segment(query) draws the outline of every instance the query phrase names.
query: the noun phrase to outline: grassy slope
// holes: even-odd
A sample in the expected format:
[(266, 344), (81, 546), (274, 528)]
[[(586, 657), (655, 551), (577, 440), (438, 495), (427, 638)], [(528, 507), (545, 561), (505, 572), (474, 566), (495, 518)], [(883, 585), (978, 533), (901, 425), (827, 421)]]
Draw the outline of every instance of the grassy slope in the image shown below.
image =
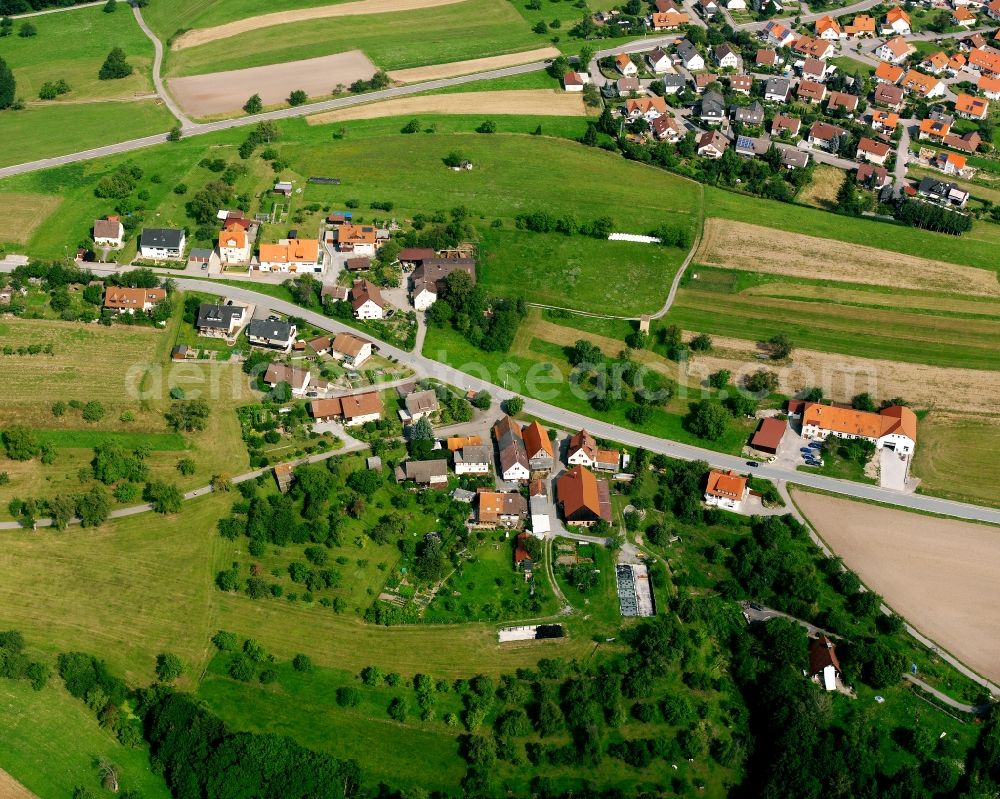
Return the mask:
[(167, 3), (150, 3), (143, 11), (143, 15), (148, 24), (161, 39), (166, 40), (180, 30), (209, 27), (230, 22), (236, 17), (246, 17), (301, 8), (335, 4), (329, 0), (172, 0)]
[(152, 774), (145, 749), (132, 749), (122, 746), (112, 735), (100, 728), (95, 717), (83, 702), (70, 696), (55, 676), (41, 692), (34, 692), (27, 683), (0, 680), (0, 717), (3, 721), (3, 733), (0, 737), (0, 766), (42, 799), (61, 799), (71, 796), (76, 786), (85, 786), (95, 795), (110, 796), (101, 790), (98, 770), (94, 764), (94, 759), (102, 756), (119, 767), (121, 789), (138, 791), (144, 799), (168, 799), (170, 794), (162, 778)]
[(855, 242), (921, 257), (997, 270), (996, 248), (1000, 243), (1000, 225), (983, 222), (975, 223), (972, 231), (960, 237), (938, 234), (877, 221), (839, 216), (826, 212), (743, 195), (708, 187), (705, 191), (706, 216), (727, 218), (809, 235), (849, 242)]
[(274, 29), (263, 29), (240, 35), (237, 50), (222, 46), (217, 42), (170, 53), (167, 71), (172, 76), (201, 74), (322, 56), (359, 48), (381, 69), (398, 69), (533, 49), (547, 42), (535, 33), (506, 0), (467, 0), (457, 4), (395, 14), (366, 15), (324, 19), (281, 25), (279, 36)]
[[(54, 102), (61, 103), (70, 100), (118, 98), (130, 98), (137, 93), (152, 92), (151, 67), (153, 56), (153, 45), (140, 29), (127, 5), (121, 3), (114, 14), (105, 14), (100, 6), (40, 16), (32, 20), (38, 30), (37, 37), (23, 38), (15, 35), (0, 39), (0, 55), (14, 71), (18, 92), (28, 102), (36, 101), (38, 91), (43, 82), (64, 78), (73, 90)], [(135, 70), (132, 76), (120, 80), (100, 81), (97, 73), (112, 47), (122, 47)]]
[(921, 420), (918, 444), (912, 466), (913, 473), (921, 479), (920, 491), (958, 500), (980, 504), (1000, 505), (995, 487), (1000, 476), (1000, 466), (995, 454), (1000, 446), (1000, 426), (995, 418), (972, 418), (932, 412)]
[(6, 166), (55, 156), (165, 132), (174, 124), (174, 118), (165, 108), (151, 100), (132, 102), (102, 102), (31, 107), (19, 112), (6, 112), (0, 115), (0, 140), (5, 141), (0, 151), (0, 166)]

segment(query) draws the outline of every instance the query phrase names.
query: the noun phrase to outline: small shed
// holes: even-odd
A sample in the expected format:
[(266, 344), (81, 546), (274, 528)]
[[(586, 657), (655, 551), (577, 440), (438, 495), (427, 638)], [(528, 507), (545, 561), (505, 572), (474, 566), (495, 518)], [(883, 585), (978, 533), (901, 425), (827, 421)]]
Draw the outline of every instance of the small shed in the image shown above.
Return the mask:
[(760, 425), (751, 440), (750, 444), (754, 449), (771, 454), (776, 454), (784, 434), (787, 428), (787, 424), (785, 420), (770, 417), (762, 420)]
[(280, 181), (275, 184), (273, 191), (276, 194), (282, 195), (286, 197), (290, 197), (293, 191), (293, 187), (291, 181)]
[(280, 493), (286, 493), (291, 486), (293, 476), (292, 465), (284, 463), (275, 465), (273, 471)]
[(366, 462), (368, 470), (377, 471), (382, 471), (382, 459), (378, 456), (369, 456)]

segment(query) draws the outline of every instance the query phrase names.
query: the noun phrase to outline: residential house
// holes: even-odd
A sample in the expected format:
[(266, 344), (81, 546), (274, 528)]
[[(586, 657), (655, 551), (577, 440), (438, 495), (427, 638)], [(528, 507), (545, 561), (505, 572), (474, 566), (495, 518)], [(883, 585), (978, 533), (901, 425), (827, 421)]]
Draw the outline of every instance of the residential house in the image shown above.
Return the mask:
[(964, 93), (957, 94), (955, 102), (955, 111), (958, 116), (966, 119), (981, 120), (987, 118), (989, 110), (989, 103), (987, 100)]
[(141, 234), (139, 248), (139, 254), (141, 258), (156, 260), (178, 260), (183, 257), (186, 241), (186, 235), (184, 230), (159, 228), (144, 228)]
[(567, 71), (564, 76), (563, 83), (565, 91), (570, 92), (582, 92), (586, 84), (589, 83), (589, 74), (572, 71)]
[(582, 465), (576, 465), (556, 479), (557, 501), (562, 508), (564, 520), (568, 526), (589, 527), (601, 520), (612, 522), (610, 494), (607, 482), (596, 478), (594, 474)]
[(449, 436), (445, 442), (449, 452), (457, 452), (461, 449), (465, 449), (465, 447), (477, 447), (484, 442), (481, 436)]
[(961, 27), (971, 27), (975, 25), (977, 20), (977, 16), (966, 8), (960, 7), (953, 10), (951, 16), (951, 21), (953, 25), (957, 25)]
[(503, 480), (510, 482), (527, 481), (531, 474), (530, 463), (525, 446), (521, 427), (511, 416), (504, 416), (493, 426), (493, 434), (498, 446), (500, 462), (500, 475)]
[(794, 32), (788, 26), (777, 20), (769, 20), (760, 34), (761, 38), (766, 42), (776, 48), (780, 48), (788, 46), (797, 38)]
[(774, 49), (764, 48), (757, 50), (755, 62), (758, 67), (777, 68), (783, 61)]
[(881, 61), (876, 68), (873, 77), (877, 83), (888, 83), (894, 85), (898, 84), (905, 73), (904, 68), (886, 61)]
[(928, 55), (920, 62), (920, 68), (934, 75), (938, 75), (943, 72), (947, 68), (949, 61), (948, 57), (942, 50), (938, 52)]
[(762, 125), (765, 115), (764, 108), (760, 103), (755, 101), (750, 106), (739, 106), (735, 108), (734, 116), (734, 120), (746, 125), (753, 126), (758, 126)]
[(384, 318), (387, 304), (382, 297), (380, 289), (375, 285), (366, 279), (354, 281), (351, 292), (351, 302), (355, 318), (364, 320), (379, 319)]
[[(528, 508), (524, 496), (518, 492), (499, 492), (481, 488), (477, 492), (477, 521), (479, 525), (512, 527), (519, 526), (526, 517)], [(518, 560), (518, 553), (515, 554), (515, 560), (520, 567), (529, 557), (525, 549), (524, 556)], [(524, 540), (518, 535), (519, 543), (518, 549), (524, 550), (520, 544)]]
[(821, 82), (825, 81), (827, 74), (827, 64), (822, 60), (810, 57), (804, 60), (800, 69), (801, 76), (806, 79), (813, 81)]
[(569, 438), (567, 452), (567, 463), (572, 466), (579, 465), (592, 468), (596, 461), (598, 446), (596, 440), (586, 429), (583, 429)]
[(304, 239), (293, 238), (280, 240), (274, 244), (260, 244), (257, 269), (265, 272), (321, 273), (325, 265), (325, 252), (317, 239)]
[(937, 155), (934, 162), (937, 168), (946, 174), (951, 175), (956, 175), (962, 172), (966, 168), (967, 160), (965, 156), (954, 153), (946, 152), (941, 151)]
[(697, 71), (705, 68), (705, 64), (704, 59), (692, 43), (686, 39), (682, 39), (677, 45), (675, 51), (680, 61), (681, 65), (690, 71)]
[(704, 497), (705, 502), (710, 506), (738, 512), (741, 510), (743, 502), (749, 497), (748, 479), (733, 472), (725, 472), (712, 470), (709, 474)]
[(290, 387), (292, 396), (300, 397), (305, 394), (311, 378), (309, 370), (276, 362), (272, 362), (268, 367), (261, 381), (272, 389), (282, 383), (287, 383)]
[(148, 312), (167, 297), (166, 291), (161, 288), (138, 288), (116, 287), (110, 286), (105, 291), (103, 307), (118, 314), (133, 314), (137, 311)]
[(811, 640), (809, 647), (809, 676), (811, 680), (817, 683), (827, 691), (833, 691), (837, 689), (837, 683), (842, 677), (841, 668), (832, 642), (825, 635), (821, 635), (816, 639)]
[(798, 85), (796, 91), (796, 95), (799, 100), (806, 103), (815, 105), (820, 103), (825, 99), (827, 90), (824, 84), (806, 80), (801, 80)]
[(964, 208), (969, 198), (969, 193), (959, 188), (956, 184), (931, 177), (923, 177), (917, 187), (917, 195), (926, 200), (930, 200), (943, 205)]
[(861, 411), (853, 408), (811, 403), (805, 403), (802, 412), (802, 436), (807, 439), (824, 440), (831, 435), (846, 439), (861, 439), (873, 442), (879, 450), (887, 447), (901, 454), (913, 454), (917, 437), (917, 417), (910, 408), (898, 405), (885, 408), (878, 412)]
[(982, 140), (980, 134), (976, 131), (971, 131), (961, 136), (954, 134), (949, 134), (944, 137), (943, 142), (946, 146), (971, 154), (977, 151)]
[(773, 417), (763, 419), (751, 440), (750, 445), (753, 449), (773, 455), (776, 454), (788, 426), (785, 420)]
[(413, 391), (407, 394), (403, 401), (405, 410), (399, 411), (404, 421), (410, 423), (414, 422), (438, 412), (440, 406), (435, 390), (430, 389), (419, 391)]
[(836, 48), (831, 42), (821, 39), (806, 36), (798, 38), (791, 47), (794, 51), (804, 56), (819, 59), (825, 59), (831, 57), (836, 52)]
[(426, 260), (437, 258), (437, 253), (432, 248), (402, 248), (397, 255), (397, 261), (404, 270), (412, 269), (418, 266)]
[(832, 91), (829, 97), (827, 105), (827, 112), (831, 114), (835, 112), (844, 111), (845, 113), (852, 114), (858, 109), (859, 98), (855, 95), (839, 91)]
[(978, 89), (983, 93), (986, 98), (993, 100), (1000, 99), (1000, 78), (983, 75), (979, 77), (977, 84)]
[(624, 77), (635, 77), (638, 73), (638, 68), (627, 53), (620, 53), (616, 55), (614, 60), (617, 71)]
[(904, 90), (912, 92), (923, 98), (932, 98), (944, 95), (946, 90), (945, 84), (940, 80), (911, 69), (906, 72), (903, 78), (900, 85)]
[(222, 305), (212, 304), (203, 304), (199, 306), (196, 322), (196, 326), (200, 335), (214, 337), (233, 338), (242, 327), (245, 320), (247, 309), (244, 305), (227, 304)]
[(411, 276), (411, 297), (416, 311), (426, 310), (436, 301), (437, 297), (445, 288), (448, 276), (454, 272), (462, 271), (469, 275), (473, 286), (476, 281), (476, 263), (473, 259), (459, 258), (429, 258), (424, 260), (414, 270)]
[(969, 53), (968, 60), (968, 68), (973, 71), (992, 76), (1000, 75), (1000, 52), (991, 48), (986, 48), (978, 50), (974, 50)]
[(437, 489), (443, 489), (447, 487), (448, 479), (448, 464), (446, 459), (431, 459), (418, 461), (408, 460), (396, 467), (395, 474), (397, 482), (414, 482), (419, 486)]
[(347, 301), (349, 294), (349, 290), (345, 287), (328, 284), (324, 284), (321, 289), (321, 301), (328, 302)]
[(808, 134), (807, 141), (813, 146), (829, 151), (835, 151), (838, 149), (840, 138), (848, 132), (841, 127), (824, 122), (816, 121), (811, 126)]
[(810, 155), (809, 153), (793, 145), (782, 143), (772, 143), (781, 154), (781, 163), (787, 169), (798, 169), (805, 168), (808, 164)]
[(735, 144), (735, 150), (738, 155), (749, 158), (753, 158), (764, 155), (768, 150), (770, 146), (770, 139), (766, 136), (761, 136), (755, 137), (744, 135), (738, 135)]
[(941, 143), (945, 137), (950, 133), (951, 128), (951, 124), (942, 120), (937, 120), (930, 118), (926, 118), (920, 121), (919, 127), (918, 138), (922, 140), (929, 140)]
[(845, 36), (844, 32), (839, 23), (832, 16), (826, 15), (815, 22), (815, 31), (816, 37), (828, 41), (837, 41)]
[(722, 88), (718, 85), (719, 79), (717, 75), (709, 73), (702, 73), (694, 76), (694, 86), (696, 94), (701, 94), (705, 92), (709, 86), (715, 85), (714, 91), (720, 92)]
[(555, 457), (552, 443), (545, 430), (537, 421), (533, 421), (522, 429), (522, 438), (532, 472), (551, 470), (554, 464)]
[(911, 32), (911, 21), (909, 16), (903, 8), (897, 6), (890, 9), (883, 20), (881, 27), (881, 32), (885, 35), (909, 35)]
[(884, 106), (896, 112), (901, 111), (904, 105), (904, 93), (902, 88), (888, 83), (880, 83), (876, 87), (872, 97), (873, 103)]
[(1000, 0), (991, 0), (986, 7), (986, 13), (991, 19), (1000, 20)]
[(696, 0), (695, 7), (696, 9), (704, 18), (709, 19), (719, 12), (719, 5), (713, 0)]
[(707, 124), (713, 125), (721, 123), (725, 116), (725, 106), (723, 96), (715, 91), (708, 91), (701, 100), (699, 111), (699, 118)]
[[(960, 50), (966, 51), (990, 49), (985, 39), (981, 33), (975, 33), (962, 39), (958, 42)], [(993, 40), (1000, 41), (1000, 36), (994, 34)]]
[(304, 349), (307, 348), (313, 353), (320, 356), (330, 354), (333, 340), (328, 336), (319, 336), (304, 342)]
[(799, 135), (801, 124), (801, 120), (797, 118), (781, 114), (776, 114), (772, 120), (771, 125), (771, 131), (772, 136), (780, 136), (786, 133), (790, 136), (795, 137)]
[(471, 474), (478, 475), (490, 474), (492, 465), (492, 448), (486, 445), (468, 445), (459, 450), (454, 452), (454, 468), (457, 475)]
[(947, 68), (947, 72), (954, 76), (964, 70), (967, 65), (967, 60), (965, 56), (960, 53), (956, 53), (949, 57)]
[(665, 95), (675, 95), (684, 89), (686, 82), (684, 78), (680, 75), (675, 73), (668, 73), (660, 76), (660, 81), (663, 85), (663, 90)]
[(345, 223), (336, 228), (332, 232), (332, 241), (339, 252), (350, 252), (356, 255), (374, 256), (380, 244), (378, 233), (375, 227)]
[(330, 353), (333, 357), (342, 362), (347, 368), (357, 369), (372, 356), (372, 343), (347, 332), (336, 334), (330, 345)]
[(684, 130), (680, 124), (672, 116), (664, 115), (653, 120), (650, 124), (650, 129), (656, 139), (673, 143), (681, 140), (685, 134)]
[(526, 547), (529, 536), (525, 531), (517, 535), (514, 554), (514, 566), (517, 571), (523, 572), (525, 581), (529, 580), (533, 572), (534, 563), (531, 555)]
[(764, 92), (764, 97), (765, 101), (781, 103), (787, 102), (790, 89), (790, 82), (787, 78), (774, 77), (768, 79), (765, 85)]
[(646, 55), (646, 60), (651, 70), (657, 74), (664, 74), (673, 71), (672, 61), (668, 53), (662, 47), (657, 47)]
[(652, 14), (650, 18), (650, 25), (654, 31), (661, 31), (676, 30), (688, 24), (690, 20), (690, 16), (684, 12), (673, 10), (669, 10), (664, 12), (657, 11)]
[(900, 120), (898, 113), (876, 109), (872, 111), (870, 124), (873, 130), (886, 133), (891, 134), (899, 124)]
[(621, 77), (616, 83), (616, 87), (619, 97), (627, 97), (640, 91), (641, 86), (638, 78), (634, 77)]
[(631, 98), (626, 101), (626, 116), (629, 121), (634, 121), (640, 118), (644, 119), (648, 123), (661, 116), (667, 113), (667, 107), (664, 98), (657, 96), (646, 96), (648, 97)]
[(728, 83), (731, 91), (737, 93), (749, 96), (753, 85), (753, 77), (745, 74), (730, 76)]
[(910, 46), (902, 36), (897, 36), (886, 41), (875, 50), (875, 56), (884, 61), (895, 64), (899, 64), (907, 58), (910, 52)]
[(108, 247), (117, 249), (123, 246), (124, 228), (118, 216), (109, 216), (104, 219), (95, 220), (93, 226), (93, 237), (95, 245), (99, 247)]
[(296, 324), (273, 317), (265, 319), (251, 321), (247, 329), (247, 333), (250, 344), (253, 346), (286, 352), (290, 352), (297, 336)]
[(383, 409), (383, 403), (378, 393), (374, 391), (326, 399), (314, 400), (309, 404), (309, 413), (316, 422), (342, 421), (345, 427), (357, 426), (380, 420)]
[(273, 189), (273, 194), (279, 194), (286, 197), (291, 197), (293, 190), (293, 184), (289, 181), (277, 181)]
[(845, 25), (844, 30), (847, 37), (874, 37), (876, 34), (876, 22), (874, 18), (868, 15), (856, 15), (853, 22)]
[(371, 267), (371, 259), (368, 257), (354, 257), (345, 259), (344, 264), (344, 269), (349, 272), (357, 272), (368, 271)]
[(870, 190), (879, 192), (891, 184), (892, 180), (886, 168), (865, 162), (859, 165), (855, 178), (858, 184)]
[(859, 161), (868, 161), (883, 167), (891, 152), (891, 148), (888, 144), (865, 137), (861, 137), (856, 153), (856, 159)]
[(233, 223), (228, 225), (219, 233), (218, 240), (219, 257), (223, 265), (242, 265), (249, 262), (251, 253), (250, 241), (246, 229), (241, 225)]
[(713, 49), (713, 57), (720, 69), (738, 69), (740, 61), (739, 57), (735, 49), (729, 43), (724, 43), (717, 46)]
[(730, 143), (727, 138), (717, 130), (711, 130), (701, 135), (697, 141), (697, 153), (701, 156), (715, 159), (721, 158)]

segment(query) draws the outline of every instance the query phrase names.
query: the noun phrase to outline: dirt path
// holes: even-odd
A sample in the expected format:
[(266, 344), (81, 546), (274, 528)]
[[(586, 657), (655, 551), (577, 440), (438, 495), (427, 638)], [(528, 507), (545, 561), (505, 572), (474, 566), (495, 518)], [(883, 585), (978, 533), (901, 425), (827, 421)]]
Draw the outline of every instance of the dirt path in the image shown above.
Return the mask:
[(695, 354), (689, 363), (688, 372), (703, 379), (719, 369), (728, 369), (738, 378), (762, 367), (771, 369), (779, 375), (780, 391), (791, 396), (796, 392), (815, 386), (823, 387), (824, 395), (846, 402), (855, 395), (866, 391), (877, 397), (904, 397), (917, 407), (980, 413), (1000, 413), (1000, 398), (995, 391), (997, 373), (981, 370), (927, 366), (918, 364), (863, 358), (796, 348), (790, 365), (775, 367), (759, 360), (760, 351), (756, 342), (712, 335), (713, 353), (708, 355)]
[(447, 63), (392, 71), (388, 73), (392, 80), (399, 83), (410, 83), (452, 77), (512, 66), (517, 66), (560, 56), (560, 51), (554, 47), (546, 47), (534, 50), (497, 56)]
[(542, 89), (424, 95), (400, 98), (318, 114), (306, 118), (309, 124), (324, 124), (332, 122), (416, 114), (513, 114), (559, 116), (583, 116), (587, 113), (581, 95)]
[(407, 11), (453, 4), (463, 0), (358, 0), (354, 2), (259, 15), (208, 28), (192, 30), (179, 36), (173, 41), (171, 50), (181, 50), (236, 36), (251, 31), (289, 23), (328, 18)]
[(975, 670), (995, 681), (1000, 678), (1000, 583), (995, 579), (1000, 566), (1000, 531), (995, 527), (910, 513), (797, 490), (794, 501), (829, 546), (865, 584), (882, 595), (889, 606), (905, 617), (913, 626)]
[(706, 220), (701, 246), (695, 257), (695, 263), (760, 272), (908, 289), (920, 289), (986, 296), (1000, 296), (1000, 284), (995, 273), (988, 270), (925, 259), (856, 244), (786, 232), (736, 221), (711, 218)]
[(185, 112), (194, 117), (205, 117), (239, 111), (253, 93), (259, 94), (264, 106), (284, 103), (292, 91), (301, 89), (311, 97), (332, 95), (338, 84), (347, 86), (359, 79), (368, 80), (377, 69), (359, 49), (323, 57), (230, 71), (170, 79), (169, 84), (171, 92)]
[(0, 799), (38, 799), (38, 797), (26, 788), (5, 771), (0, 768)]

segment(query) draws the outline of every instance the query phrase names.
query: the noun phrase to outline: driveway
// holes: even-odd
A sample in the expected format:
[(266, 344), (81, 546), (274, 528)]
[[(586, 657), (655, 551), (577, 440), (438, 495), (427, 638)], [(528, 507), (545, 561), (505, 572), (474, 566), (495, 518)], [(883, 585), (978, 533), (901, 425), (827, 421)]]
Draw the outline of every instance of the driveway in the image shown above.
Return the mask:
[(906, 478), (908, 470), (909, 456), (902, 455), (884, 446), (880, 453), (880, 487), (900, 491), (906, 490)]

